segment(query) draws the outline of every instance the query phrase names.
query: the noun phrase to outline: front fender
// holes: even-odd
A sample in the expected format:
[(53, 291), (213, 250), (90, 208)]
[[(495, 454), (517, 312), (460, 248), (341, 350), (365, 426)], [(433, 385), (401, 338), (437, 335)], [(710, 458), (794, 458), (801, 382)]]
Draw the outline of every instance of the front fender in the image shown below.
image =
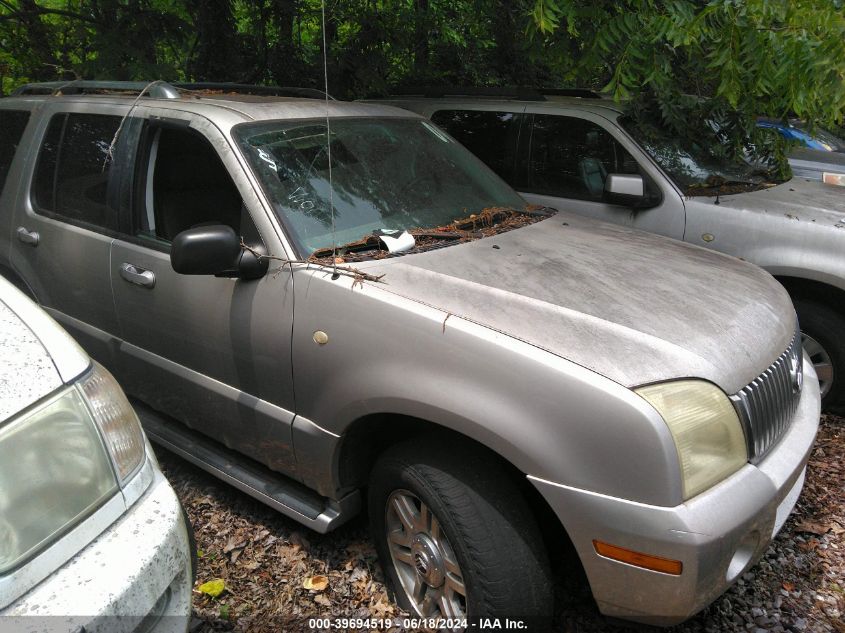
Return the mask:
[[(306, 436), (325, 433), (335, 445), (355, 421), (373, 414), (392, 414), (419, 418), (460, 433), (492, 449), (526, 475), (605, 494), (657, 505), (673, 505), (681, 502), (681, 480), (675, 445), (665, 424), (651, 406), (623, 386), (543, 350), (448, 313), (387, 292), (376, 283), (358, 281), (312, 269), (295, 273), (296, 313), (292, 344), (298, 421), (294, 423), (296, 456), (302, 473), (332, 467), (324, 459), (312, 464)], [(314, 331), (324, 332), (328, 341), (322, 345), (315, 342)]]
[(818, 221), (799, 206), (787, 214), (756, 205), (742, 206), (747, 196), (740, 194), (726, 197), (719, 206), (708, 199), (695, 198), (687, 200), (688, 222), (685, 241), (741, 258), (762, 268), (774, 276), (789, 276), (817, 281), (845, 290), (845, 222)]

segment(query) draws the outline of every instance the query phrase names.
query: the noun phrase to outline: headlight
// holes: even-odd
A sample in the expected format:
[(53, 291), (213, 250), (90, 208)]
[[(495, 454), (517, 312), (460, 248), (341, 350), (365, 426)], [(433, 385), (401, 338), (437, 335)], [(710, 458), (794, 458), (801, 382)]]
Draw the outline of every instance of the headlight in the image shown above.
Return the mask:
[(140, 424), (122, 389), (110, 373), (98, 363), (94, 362), (94, 369), (91, 375), (80, 384), (95, 420), (100, 428), (113, 461), (120, 481), (125, 482), (142, 464), (145, 454), (145, 444)]
[(119, 483), (124, 484), (144, 462), (145, 442), (138, 419), (118, 384), (104, 368), (94, 362), (94, 369), (84, 380), (60, 391), (56, 396), (0, 426), (0, 575), (16, 567), (45, 547), (86, 517), (117, 492)]
[(97, 428), (94, 424), (81, 394), (75, 387), (70, 387), (33, 411), (8, 422), (0, 428), (0, 574), (12, 569), (93, 511), (118, 490), (113, 468)]
[(744, 433), (738, 416), (726, 394), (713, 384), (698, 380), (684, 380), (651, 385), (634, 391), (651, 404), (660, 414), (668, 426), (676, 445), (681, 467), (683, 480), (684, 500), (689, 499), (717, 483), (743, 466), (748, 461)]

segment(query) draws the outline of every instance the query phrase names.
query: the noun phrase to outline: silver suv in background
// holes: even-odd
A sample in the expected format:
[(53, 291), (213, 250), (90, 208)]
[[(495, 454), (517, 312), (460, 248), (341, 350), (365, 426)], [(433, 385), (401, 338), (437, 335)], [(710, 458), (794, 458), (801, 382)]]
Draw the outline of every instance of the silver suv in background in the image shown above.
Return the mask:
[[(586, 90), (554, 91), (553, 95), (524, 90), (514, 98), (473, 96), (473, 91), (433, 89), (380, 101), (405, 108), (431, 119), (467, 147), (530, 202), (571, 211), (594, 218), (655, 233), (736, 256), (765, 268), (785, 286), (797, 309), (805, 344), (819, 376), (825, 407), (842, 411), (845, 403), (845, 189), (798, 176), (773, 186), (754, 174), (755, 166), (742, 162), (715, 161), (702, 145), (686, 144), (671, 135), (654, 130), (643, 131), (623, 114), (621, 106)], [(709, 291), (711, 295), (722, 291), (717, 283)]]
[(179, 502), (160, 470), (137, 418), (119, 385), (103, 367), (93, 362), (53, 320), (7, 281), (0, 278), (0, 531), (0, 632), (63, 631), (174, 633), (186, 631), (191, 611), (192, 570), (189, 531)]
[(405, 110), (380, 105), (203, 90), (183, 91), (167, 84), (94, 84), (26, 87), (0, 103), (4, 134), (0, 166), (0, 257), (5, 273), (28, 290), (122, 381), (151, 438), (314, 530), (329, 532), (365, 507), (384, 572), (401, 605), (417, 617), (441, 619), (452, 629), (470, 628), (480, 617), (508, 617), (542, 625), (553, 613), (552, 569), (572, 553), (571, 565), (582, 567), (603, 613), (664, 625), (683, 620), (711, 602), (759, 558), (788, 515), (800, 492), (819, 417), (819, 392), (812, 366), (802, 354), (794, 309), (786, 292), (765, 271), (737, 259), (646, 233), (526, 203), (507, 184), (434, 124)]

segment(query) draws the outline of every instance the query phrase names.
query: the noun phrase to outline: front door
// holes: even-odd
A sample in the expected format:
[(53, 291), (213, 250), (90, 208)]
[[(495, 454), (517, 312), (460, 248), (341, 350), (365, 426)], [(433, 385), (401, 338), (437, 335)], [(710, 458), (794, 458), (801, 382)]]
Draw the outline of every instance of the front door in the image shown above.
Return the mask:
[(243, 177), (231, 177), (241, 170), (226, 140), (215, 126), (197, 117), (178, 119), (169, 111), (167, 121), (149, 117), (141, 135), (132, 190), (134, 227), (129, 238), (114, 240), (110, 271), (122, 334), (120, 376), (127, 391), (157, 409), (199, 431), (290, 476), (295, 472), (290, 430), (294, 412), (290, 346), (293, 314), (292, 279), (288, 270), (269, 273), (257, 281), (176, 274), (170, 263), (170, 242), (179, 232), (201, 223), (229, 224), (247, 242), (280, 253), (273, 228), (253, 190)]
[[(574, 212), (601, 220), (657, 233), (682, 240), (685, 228), (685, 210), (682, 200), (646, 160), (634, 158), (640, 153), (625, 138), (617, 138), (612, 132), (616, 129), (604, 118), (582, 111), (568, 115), (543, 111), (537, 106), (530, 106), (535, 112), (528, 117), (531, 133), (525, 134), (518, 163), (524, 171), (517, 175), (516, 187), (529, 202)], [(642, 208), (634, 209), (604, 202), (605, 177), (610, 173), (637, 174), (643, 176), (648, 203)]]

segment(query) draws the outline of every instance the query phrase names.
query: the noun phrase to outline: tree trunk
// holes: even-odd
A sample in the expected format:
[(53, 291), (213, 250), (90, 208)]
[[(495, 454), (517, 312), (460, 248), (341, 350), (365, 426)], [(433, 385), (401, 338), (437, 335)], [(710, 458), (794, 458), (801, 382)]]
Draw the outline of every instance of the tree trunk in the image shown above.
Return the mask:
[(27, 41), (28, 55), (33, 61), (31, 72), (31, 78), (35, 80), (44, 80), (55, 79), (60, 72), (57, 59), (54, 54), (54, 48), (48, 28), (42, 20), (37, 3), (33, 0), (19, 0), (19, 18), (28, 35)]
[(298, 14), (298, 2), (294, 0), (273, 0), (271, 7), (272, 19), (278, 33), (278, 38), (269, 53), (268, 64), (269, 69), (275, 83), (282, 85), (295, 83), (301, 69), (297, 45), (294, 40), (294, 27)]
[(197, 81), (211, 81), (215, 82), (236, 81), (240, 73), (240, 53), (231, 2), (227, 0), (187, 0), (186, 5), (188, 10), (192, 15), (198, 38), (193, 59), (190, 62), (188, 67), (191, 78)]
[(414, 0), (414, 16), (415, 22), (413, 48), (413, 73), (418, 81), (425, 81), (429, 78), (430, 70), (430, 46), (429, 42), (430, 30), (430, 11), (429, 0)]

